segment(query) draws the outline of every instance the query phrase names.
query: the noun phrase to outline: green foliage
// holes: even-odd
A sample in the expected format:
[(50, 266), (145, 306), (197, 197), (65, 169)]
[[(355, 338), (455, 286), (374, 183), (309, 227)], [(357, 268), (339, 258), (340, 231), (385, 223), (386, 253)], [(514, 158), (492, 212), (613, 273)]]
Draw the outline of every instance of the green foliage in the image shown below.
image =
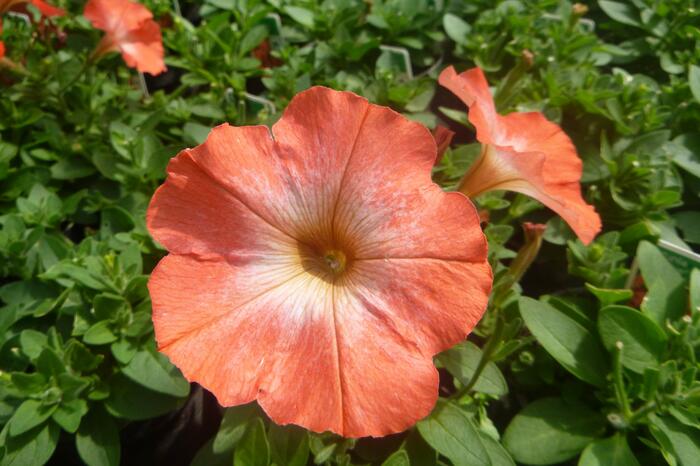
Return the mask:
[[(538, 203), (518, 194), (489, 193), (473, 201), (489, 219), (485, 229), (496, 284), (488, 311), (469, 340), (435, 357), (442, 376), (439, 401), (433, 413), (407, 432), (385, 441), (346, 439), (273, 424), (256, 404), (227, 408), (216, 432), (193, 456), (192, 465), (449, 465), (578, 464), (582, 465), (695, 464), (700, 454), (700, 388), (698, 360), (700, 343), (700, 264), (682, 264), (665, 243), (689, 251), (700, 244), (700, 27), (700, 11), (692, 0), (601, 0), (577, 6), (566, 0), (372, 0), (207, 0), (203, 2), (144, 1), (162, 22), (169, 75), (142, 83), (116, 54), (90, 66), (83, 66), (100, 36), (80, 15), (84, 2), (55, 0), (70, 13), (49, 22), (45, 30), (21, 15), (2, 16), (7, 58), (0, 66), (0, 465), (41, 465), (49, 461), (116, 466), (124, 456), (123, 433), (161, 416), (176, 416), (191, 390), (178, 370), (156, 351), (146, 280), (165, 251), (149, 237), (143, 216), (171, 156), (204, 140), (211, 127), (226, 121), (236, 125), (273, 123), (296, 92), (317, 84), (353, 91), (431, 127), (440, 122), (459, 132), (456, 141), (434, 169), (434, 180), (452, 190), (479, 153), (463, 105), (439, 92), (435, 77), (444, 66), (482, 67), (488, 75), (499, 112), (540, 111), (569, 133), (584, 162), (583, 194), (602, 216), (605, 231), (587, 246), (576, 240), (567, 226)], [(522, 243), (518, 225), (525, 221), (548, 223), (544, 246), (521, 282), (513, 284), (507, 269)]]

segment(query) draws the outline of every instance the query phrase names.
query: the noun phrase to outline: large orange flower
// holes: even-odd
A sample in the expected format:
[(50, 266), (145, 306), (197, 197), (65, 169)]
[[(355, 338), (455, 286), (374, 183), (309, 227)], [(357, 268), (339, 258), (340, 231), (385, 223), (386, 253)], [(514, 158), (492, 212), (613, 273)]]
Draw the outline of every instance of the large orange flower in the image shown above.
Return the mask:
[(149, 283), (157, 345), (189, 379), (212, 391), (222, 405), (236, 405), (256, 400), (278, 424), (295, 423), (317, 432), (330, 431), (349, 437), (380, 436), (404, 430), (430, 412), (438, 397), (438, 376), (431, 357), (464, 339), (480, 318), (486, 305), (493, 277), (486, 259), (487, 246), (473, 204), (461, 193), (445, 193), (429, 179), (436, 155), (436, 144), (427, 129), (384, 107), (374, 105), (351, 93), (316, 87), (296, 95), (270, 133), (267, 127), (215, 127), (204, 144), (182, 152), (169, 163), (167, 181), (156, 191), (146, 215), (150, 233), (171, 252), (155, 268)]
[(453, 67), (449, 67), (440, 74), (439, 83), (457, 95), (469, 108), (469, 121), (475, 126), (477, 139), (484, 145), (481, 156), (463, 179), (458, 190), (469, 196), (475, 196), (491, 190), (511, 190), (531, 196), (553, 210), (565, 220), (584, 243), (589, 243), (601, 229), (600, 218), (592, 206), (588, 205), (581, 196), (580, 181), (582, 173), (582, 163), (572, 142), (559, 126), (548, 120), (539, 112), (513, 113), (503, 116), (498, 114), (485, 77), (481, 69), (475, 68), (458, 75)]
[(100, 42), (92, 56), (98, 58), (107, 53), (119, 51), (127, 65), (140, 71), (156, 75), (166, 70), (160, 27), (153, 19), (152, 13), (144, 6), (138, 3), (127, 0), (90, 0), (85, 7), (84, 15), (92, 24), (96, 28), (107, 32)]
[(31, 4), (39, 10), (41, 14), (48, 17), (58, 16), (62, 16), (66, 13), (63, 9), (53, 6), (41, 0), (0, 0), (0, 14), (7, 12), (14, 8), (20, 7), (24, 4)]

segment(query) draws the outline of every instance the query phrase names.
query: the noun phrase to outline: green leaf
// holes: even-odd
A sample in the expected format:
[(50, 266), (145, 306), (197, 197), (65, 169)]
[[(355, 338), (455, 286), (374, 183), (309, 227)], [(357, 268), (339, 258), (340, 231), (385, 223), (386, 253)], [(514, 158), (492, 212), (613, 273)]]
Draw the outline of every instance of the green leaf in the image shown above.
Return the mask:
[(65, 352), (65, 359), (70, 367), (76, 371), (81, 372), (88, 372), (97, 368), (104, 358), (104, 356), (100, 354), (93, 354), (85, 345), (74, 339), (70, 339), (66, 345)]
[(689, 67), (688, 78), (688, 82), (692, 93), (696, 101), (700, 103), (700, 66), (694, 65), (692, 63)]
[(45, 334), (31, 329), (25, 329), (20, 335), (20, 343), (23, 353), (32, 360), (36, 360), (47, 344), (47, 338)]
[(489, 457), (491, 466), (515, 466), (513, 459), (507, 450), (497, 441), (489, 435), (482, 432), (484, 431), (479, 431), (480, 436)]
[(93, 300), (94, 313), (97, 320), (109, 320), (114, 319), (115, 316), (128, 306), (128, 304), (123, 297), (109, 293), (103, 293), (96, 296)]
[(700, 455), (700, 430), (694, 428), (683, 424), (677, 420), (670, 416), (650, 416), (651, 423), (650, 428), (652, 434), (666, 452), (676, 461), (679, 466), (695, 466)]
[(122, 370), (123, 374), (132, 380), (150, 389), (161, 393), (178, 397), (186, 397), (189, 393), (190, 387), (188, 382), (184, 379), (179, 371), (168, 361), (166, 357), (159, 353), (155, 353), (146, 350), (136, 354), (131, 360)]
[(639, 463), (628, 446), (625, 436), (621, 434), (617, 434), (612, 437), (605, 439), (596, 441), (588, 445), (581, 456), (577, 466), (639, 466)]
[(690, 281), (690, 296), (689, 298), (690, 302), (691, 312), (696, 313), (700, 312), (700, 269), (695, 269), (691, 272)]
[(125, 377), (121, 374), (117, 374), (110, 380), (109, 385), (110, 390), (109, 397), (105, 402), (105, 406), (109, 413), (116, 417), (131, 420), (144, 420), (158, 416), (175, 409), (180, 401), (180, 398), (167, 395), (149, 390), (133, 382)]
[(405, 440), (404, 447), (408, 455), (412, 465), (429, 466), (437, 466), (437, 452), (425, 441), (417, 430), (412, 429)]
[(183, 127), (183, 133), (186, 138), (187, 142), (193, 143), (197, 145), (202, 144), (206, 139), (211, 131), (210, 127), (197, 123), (191, 122), (187, 122)]
[(503, 440), (504, 445), (516, 461), (530, 465), (545, 465), (559, 463), (575, 457), (580, 451), (604, 432), (606, 424), (605, 418), (600, 414), (579, 403), (568, 403), (558, 398), (543, 398), (528, 405), (514, 417), (506, 429)]
[(597, 336), (579, 323), (550, 305), (527, 297), (522, 297), (519, 301), (520, 312), (527, 326), (547, 352), (565, 368), (582, 380), (597, 386), (605, 386), (605, 376), (609, 371), (607, 355)]
[(268, 30), (266, 26), (262, 25), (257, 25), (248, 31), (241, 41), (239, 47), (239, 53), (241, 56), (246, 54), (252, 50), (260, 44), (268, 35)]
[(65, 430), (70, 433), (75, 433), (79, 427), (82, 417), (87, 413), (88, 409), (87, 403), (82, 399), (76, 399), (74, 400), (61, 403), (53, 414), (52, 419)]
[(66, 157), (59, 160), (50, 167), (51, 174), (54, 179), (63, 180), (71, 180), (92, 175), (96, 171), (93, 165), (81, 158), (77, 157)]
[(25, 394), (32, 394), (44, 391), (47, 387), (48, 378), (41, 374), (35, 372), (30, 374), (22, 372), (13, 372), (11, 375), (11, 382), (16, 388)]
[(663, 282), (670, 290), (684, 284), (683, 277), (673, 266), (656, 246), (646, 241), (641, 241), (638, 247), (637, 256), (641, 273), (648, 288), (659, 282)]
[(686, 299), (684, 285), (680, 284), (672, 289), (665, 281), (657, 281), (649, 287), (640, 307), (643, 313), (651, 318), (660, 325), (665, 325), (667, 320), (674, 321), (681, 317), (685, 311)]
[(271, 423), (269, 431), (269, 440), (272, 463), (279, 465), (294, 466), (306, 466), (309, 455), (308, 433), (303, 429), (292, 425), (281, 426)]
[(215, 437), (205, 444), (197, 453), (190, 466), (230, 466), (234, 448), (242, 438), (249, 424), (249, 420), (258, 412), (255, 404), (251, 403), (245, 405), (228, 408), (225, 411), (218, 431)]
[(598, 327), (602, 341), (608, 350), (612, 351), (619, 340), (623, 345), (621, 362), (625, 367), (639, 374), (643, 374), (646, 368), (658, 366), (663, 359), (666, 351), (667, 337), (663, 330), (650, 318), (635, 309), (625, 306), (613, 305), (604, 308), (599, 312)]
[(137, 345), (130, 340), (125, 338), (123, 338), (111, 344), (110, 348), (112, 353), (117, 360), (118, 361), (123, 364), (128, 364), (133, 358), (137, 353), (139, 349)]
[(443, 16), (443, 26), (447, 34), (452, 40), (458, 44), (464, 44), (468, 43), (468, 37), (471, 31), (471, 26), (461, 18), (451, 13), (448, 13)]
[(696, 177), (700, 178), (700, 133), (687, 133), (676, 137), (673, 141), (674, 149), (672, 152), (673, 161), (682, 168)]
[(50, 422), (41, 427), (33, 430), (16, 437), (11, 437), (6, 440), (5, 449), (5, 454), (0, 461), (0, 466), (37, 466), (42, 465), (49, 461), (54, 452), (58, 442), (60, 430), (55, 424)]
[(97, 345), (108, 344), (117, 340), (118, 338), (110, 328), (112, 322), (104, 320), (93, 325), (87, 330), (83, 336), (83, 340), (86, 344)]
[[(448, 371), (464, 385), (469, 383), (479, 363), (482, 353), (481, 349), (471, 342), (465, 341), (446, 351), (439, 355), (438, 359)], [(499, 397), (508, 393), (508, 387), (504, 377), (498, 368), (493, 362), (489, 362), (481, 374), (474, 388), (477, 391)]]
[(53, 279), (66, 278), (74, 282), (96, 290), (108, 290), (110, 287), (101, 276), (97, 274), (85, 267), (70, 263), (60, 262), (54, 265), (41, 276), (41, 278)]
[(89, 466), (118, 466), (120, 462), (120, 441), (118, 429), (111, 417), (101, 409), (93, 407), (88, 414), (84, 417), (76, 436), (76, 447), (81, 459)]
[(465, 412), (453, 403), (440, 399), (429, 417), (418, 422), (417, 427), (421, 435), (437, 452), (446, 457), (456, 466), (477, 466), (490, 464), (489, 456), (477, 430)]
[(410, 466), (410, 462), (409, 457), (405, 450), (398, 450), (388, 457), (382, 464), (382, 466)]
[(243, 437), (234, 452), (234, 466), (268, 466), (270, 463), (270, 446), (266, 436), (264, 424), (262, 418), (254, 418), (250, 423)]
[(305, 8), (294, 6), (285, 6), (284, 11), (294, 20), (300, 24), (308, 28), (312, 28), (314, 25), (314, 13), (311, 11)]
[(621, 23), (633, 26), (641, 26), (639, 19), (639, 13), (633, 6), (625, 3), (605, 0), (599, 0), (599, 5), (604, 12), (611, 18)]
[(627, 302), (632, 298), (633, 294), (632, 290), (626, 289), (605, 289), (596, 287), (586, 282), (585, 286), (591, 293), (595, 295), (603, 307), (608, 305), (615, 304), (619, 302)]
[(57, 408), (57, 404), (45, 405), (40, 401), (32, 399), (27, 399), (19, 406), (12, 417), (9, 422), (9, 436), (18, 436), (36, 427), (41, 424), (49, 418)]

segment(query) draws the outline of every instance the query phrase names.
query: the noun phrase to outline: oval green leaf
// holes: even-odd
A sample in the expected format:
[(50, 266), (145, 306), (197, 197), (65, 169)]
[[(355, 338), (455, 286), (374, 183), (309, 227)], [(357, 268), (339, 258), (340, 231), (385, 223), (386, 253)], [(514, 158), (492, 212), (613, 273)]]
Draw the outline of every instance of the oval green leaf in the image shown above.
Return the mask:
[(558, 398), (544, 398), (531, 403), (516, 415), (506, 429), (503, 440), (504, 445), (516, 461), (529, 465), (548, 465), (562, 462), (572, 458), (603, 433), (606, 425), (605, 417), (579, 403), (567, 403)]
[(627, 368), (639, 374), (643, 374), (646, 368), (658, 366), (662, 359), (666, 349), (667, 336), (661, 328), (650, 318), (633, 308), (617, 305), (604, 307), (600, 312), (598, 322), (598, 329), (604, 344), (608, 350), (612, 350), (618, 341), (623, 344), (621, 362)]
[(639, 463), (634, 456), (623, 435), (617, 434), (612, 437), (605, 439), (596, 441), (588, 445), (581, 455), (578, 466), (639, 466)]
[(417, 424), (418, 431), (428, 444), (434, 448), (437, 452), (446, 457), (456, 466), (468, 466), (491, 465), (490, 459), (478, 432), (465, 412), (454, 404), (443, 400), (439, 400), (436, 407), (428, 418), (421, 421)]
[(571, 318), (550, 305), (527, 297), (522, 297), (519, 301), (520, 312), (527, 326), (547, 352), (565, 368), (577, 377), (584, 381), (597, 386), (605, 385), (605, 375), (610, 371), (607, 363), (608, 357), (602, 345), (595, 334)]

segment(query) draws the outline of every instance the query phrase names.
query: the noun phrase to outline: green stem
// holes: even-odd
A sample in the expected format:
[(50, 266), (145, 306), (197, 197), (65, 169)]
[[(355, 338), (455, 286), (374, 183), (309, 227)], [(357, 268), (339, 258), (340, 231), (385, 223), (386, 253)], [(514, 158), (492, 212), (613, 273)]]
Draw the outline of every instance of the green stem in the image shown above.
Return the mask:
[(628, 424), (632, 425), (637, 422), (644, 417), (650, 412), (657, 408), (657, 403), (654, 401), (649, 401), (642, 406), (631, 414), (627, 420)]
[(482, 373), (491, 359), (491, 357), (498, 347), (504, 330), (504, 322), (499, 313), (497, 308), (493, 308), (496, 315), (496, 325), (493, 332), (485, 346), (478, 364), (469, 382), (459, 393), (458, 398), (468, 393), (473, 389)]
[(623, 345), (619, 340), (614, 347), (613, 364), (613, 370), (614, 384), (617, 401), (622, 411), (625, 421), (629, 422), (629, 420), (632, 416), (632, 412), (626, 391), (622, 372), (621, 357), (622, 357)]

